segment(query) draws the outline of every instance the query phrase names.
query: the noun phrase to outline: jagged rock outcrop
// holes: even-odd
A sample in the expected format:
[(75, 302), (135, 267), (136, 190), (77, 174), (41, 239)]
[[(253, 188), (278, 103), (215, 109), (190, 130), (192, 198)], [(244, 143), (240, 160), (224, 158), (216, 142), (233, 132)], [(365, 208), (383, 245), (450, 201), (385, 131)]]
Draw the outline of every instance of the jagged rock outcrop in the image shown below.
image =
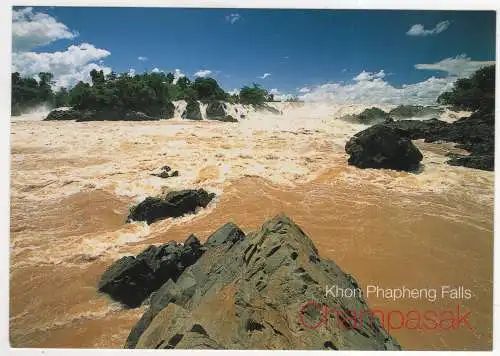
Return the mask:
[(113, 299), (129, 307), (137, 307), (153, 292), (169, 280), (175, 281), (186, 267), (194, 263), (203, 253), (200, 242), (194, 235), (190, 235), (186, 240), (183, 245), (176, 242), (172, 241), (160, 246), (150, 246), (136, 257), (130, 256), (123, 257), (111, 265), (104, 273), (101, 277), (98, 287), (99, 291), (107, 294)]
[(192, 120), (202, 120), (202, 115), (200, 110), (200, 106), (198, 102), (194, 100), (190, 100), (192, 101), (188, 101), (185, 109), (183, 113), (182, 112), (182, 117), (183, 119)]
[(53, 109), (47, 116), (44, 120), (47, 121), (57, 121), (76, 120), (80, 119), (82, 115), (79, 111), (72, 109)]
[[(355, 290), (360, 288), (354, 278), (342, 271), (333, 261), (322, 259), (312, 241), (295, 223), (285, 216), (278, 216), (264, 224), (260, 230), (245, 237), (235, 225), (227, 225), (210, 237), (204, 246), (205, 252), (197, 261), (183, 272), (176, 281), (170, 279), (150, 297), (150, 306), (130, 333), (125, 346), (129, 348), (236, 349), (271, 349), (400, 350), (400, 345), (384, 329), (378, 320), (371, 313), (361, 293), (351, 298), (327, 295), (324, 288), (335, 285)], [(327, 305), (330, 312), (330, 318), (325, 311)], [(359, 318), (354, 319), (354, 313), (359, 313)]]
[(345, 150), (350, 156), (347, 163), (362, 168), (380, 168), (411, 171), (417, 169), (423, 157), (422, 153), (418, 149), (412, 142), (406, 131), (381, 124), (377, 124), (354, 135), (346, 144)]
[(168, 193), (163, 197), (148, 197), (140, 203), (132, 207), (127, 218), (127, 222), (136, 221), (145, 221), (150, 224), (160, 219), (171, 217), (179, 217), (183, 215), (195, 212), (197, 208), (205, 208), (215, 196), (215, 193), (209, 193), (203, 189), (194, 190), (189, 188), (188, 190), (174, 191)]

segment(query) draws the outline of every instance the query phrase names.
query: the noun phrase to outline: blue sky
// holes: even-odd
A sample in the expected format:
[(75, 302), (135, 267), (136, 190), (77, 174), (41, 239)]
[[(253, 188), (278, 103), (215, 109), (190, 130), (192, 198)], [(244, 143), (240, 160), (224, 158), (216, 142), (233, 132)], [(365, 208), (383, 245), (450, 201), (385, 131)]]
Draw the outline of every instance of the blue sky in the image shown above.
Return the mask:
[[(191, 77), (204, 74), (216, 78), (226, 90), (230, 90), (256, 82), (281, 94), (308, 95), (322, 89), (353, 100), (359, 98), (349, 90), (371, 91), (367, 87), (383, 90), (381, 85), (390, 86), (389, 92), (383, 92), (382, 99), (403, 86), (424, 83), (430, 78), (441, 89), (448, 87), (453, 80), (495, 60), (495, 12), (423, 11), (278, 10), (139, 8), (120, 8), (36, 7), (14, 9), (13, 22), (13, 68), (29, 74), (40, 68), (49, 68), (61, 75), (61, 85), (72, 85), (76, 79), (86, 80), (86, 76), (76, 72), (97, 66), (118, 72), (153, 70), (177, 71)], [(84, 43), (91, 46), (82, 58), (77, 47), (73, 47), (71, 56), (77, 56), (75, 73), (64, 73), (72, 70), (64, 57), (69, 51), (69, 46), (79, 46)], [(62, 70), (56, 60), (64, 61)], [(50, 54), (55, 52), (64, 53), (57, 56)], [(48, 32), (45, 38), (40, 29)], [(412, 96), (424, 95), (412, 92)], [(45, 25), (37, 27), (37, 22)]]

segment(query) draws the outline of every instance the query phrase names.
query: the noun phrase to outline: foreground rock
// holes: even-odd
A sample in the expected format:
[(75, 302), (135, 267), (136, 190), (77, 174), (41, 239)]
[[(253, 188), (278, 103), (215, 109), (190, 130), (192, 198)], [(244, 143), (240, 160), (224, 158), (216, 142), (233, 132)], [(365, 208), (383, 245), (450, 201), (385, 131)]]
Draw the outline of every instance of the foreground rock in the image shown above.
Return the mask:
[(348, 160), (348, 164), (363, 168), (380, 168), (411, 171), (417, 169), (423, 156), (416, 146), (412, 142), (406, 131), (391, 127), (381, 124), (377, 124), (354, 135), (346, 144), (345, 150), (350, 156)]
[(81, 119), (82, 115), (79, 111), (72, 109), (55, 109), (50, 112), (44, 120), (47, 121), (60, 121), (77, 120)]
[(99, 291), (107, 294), (113, 299), (129, 307), (138, 307), (152, 292), (156, 290), (169, 279), (176, 280), (185, 268), (194, 263), (203, 253), (199, 240), (194, 235), (190, 235), (183, 245), (177, 243), (173, 241), (161, 246), (150, 246), (136, 257), (129, 256), (121, 258), (110, 266), (101, 277), (98, 287)]
[[(326, 296), (325, 287), (334, 285), (355, 290), (359, 287), (354, 278), (342, 271), (333, 261), (322, 259), (313, 243), (298, 226), (285, 216), (278, 216), (268, 222), (257, 232), (246, 237), (234, 224), (226, 225), (207, 240), (204, 253), (195, 263), (183, 271), (177, 280), (170, 279), (151, 296), (149, 308), (132, 330), (126, 342), (126, 348), (195, 349), (267, 349), (400, 350), (400, 345), (384, 329), (378, 320), (374, 318), (363, 297), (360, 293), (350, 298)], [(325, 305), (330, 309), (330, 319), (325, 313)]]
[(149, 197), (137, 205), (132, 207), (126, 222), (137, 221), (145, 221), (150, 224), (160, 219), (163, 219), (169, 217), (179, 217), (186, 214), (195, 212), (197, 208), (205, 208), (215, 196), (215, 194), (206, 192), (203, 188), (196, 190), (186, 190), (169, 192), (165, 197)]

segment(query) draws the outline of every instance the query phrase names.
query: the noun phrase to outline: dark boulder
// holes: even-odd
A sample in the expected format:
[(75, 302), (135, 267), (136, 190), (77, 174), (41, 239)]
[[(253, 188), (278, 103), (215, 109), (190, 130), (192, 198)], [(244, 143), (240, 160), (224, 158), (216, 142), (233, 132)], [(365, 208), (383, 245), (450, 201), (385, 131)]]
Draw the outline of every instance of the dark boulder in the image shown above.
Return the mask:
[(73, 120), (77, 120), (81, 118), (82, 117), (82, 113), (80, 111), (72, 109), (55, 109), (50, 112), (44, 120), (45, 121), (60, 121)]
[(186, 108), (184, 112), (182, 113), (182, 117), (183, 119), (192, 120), (202, 120), (202, 115), (200, 110), (200, 106), (198, 102), (194, 100), (192, 100), (187, 102)]
[[(130, 256), (122, 258), (111, 265), (104, 273), (101, 277), (98, 288), (102, 292), (108, 294), (112, 299), (116, 300), (129, 307), (133, 308), (138, 306), (153, 292), (170, 280), (176, 281), (182, 272), (200, 258), (204, 251), (200, 242), (195, 235), (191, 234), (187, 239), (184, 244), (182, 244), (172, 241), (160, 246), (150, 246), (134, 258)], [(152, 305), (158, 302), (153, 298)]]
[(129, 256), (120, 259), (111, 265), (104, 273), (101, 277), (98, 287), (99, 291), (108, 294), (112, 299), (116, 300), (129, 307), (138, 307), (142, 302), (157, 286), (157, 281), (153, 271), (143, 259), (139, 259)]
[(412, 142), (406, 131), (394, 128), (381, 124), (377, 124), (354, 135), (347, 143), (345, 147), (346, 152), (350, 155), (348, 162), (350, 165), (354, 165), (360, 168), (381, 168), (410, 171), (418, 168), (419, 164), (423, 157), (421, 153), (418, 149)]
[(145, 221), (150, 224), (157, 220), (169, 217), (179, 217), (186, 214), (195, 212), (197, 208), (202, 207), (202, 208), (206, 207), (211, 200), (215, 197), (215, 193), (209, 193), (202, 189), (196, 190), (186, 190), (169, 192), (164, 198), (160, 197), (148, 197), (143, 201), (137, 205), (132, 207), (126, 222), (137, 221)]

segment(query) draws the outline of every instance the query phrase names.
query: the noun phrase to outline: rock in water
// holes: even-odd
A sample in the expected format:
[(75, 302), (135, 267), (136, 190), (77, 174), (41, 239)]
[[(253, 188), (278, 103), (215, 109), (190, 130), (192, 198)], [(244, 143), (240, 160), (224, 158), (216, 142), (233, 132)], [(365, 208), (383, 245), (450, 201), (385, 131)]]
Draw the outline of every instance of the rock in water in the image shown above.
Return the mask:
[(238, 120), (231, 116), (226, 114), (226, 105), (224, 102), (218, 101), (211, 101), (207, 106), (206, 112), (207, 118), (207, 119), (212, 120), (214, 120), (226, 122), (238, 122)]
[[(326, 295), (325, 288), (335, 286), (345, 289), (360, 290), (356, 281), (349, 275), (344, 273), (333, 261), (322, 259), (312, 241), (295, 223), (285, 216), (278, 216), (264, 224), (260, 230), (246, 237), (231, 238), (227, 234), (235, 236), (236, 225), (223, 226), (226, 237), (219, 236), (198, 260), (181, 274), (176, 282), (169, 280), (151, 296), (149, 308), (131, 331), (125, 346), (129, 348), (226, 349), (274, 349), (297, 350), (303, 349), (374, 350), (400, 350), (400, 345), (385, 330), (369, 309), (360, 291), (352, 297)], [(330, 319), (325, 313), (325, 305), (330, 309)]]
[(72, 109), (55, 109), (50, 112), (44, 120), (45, 121), (50, 121), (73, 120), (77, 120), (81, 119), (82, 115), (79, 111)]
[(360, 168), (381, 168), (410, 171), (417, 169), (423, 156), (416, 146), (412, 142), (406, 131), (391, 127), (381, 124), (377, 124), (354, 135), (347, 143), (345, 147), (346, 152), (350, 155), (348, 162), (350, 165), (354, 165)]
[(182, 117), (183, 119), (194, 120), (202, 120), (202, 115), (200, 109), (199, 103), (194, 100), (192, 100), (187, 102), (186, 108), (184, 112), (182, 113)]
[(154, 273), (144, 260), (140, 260), (130, 256), (126, 256), (117, 261), (107, 269), (101, 277), (98, 287), (99, 291), (108, 294), (115, 300), (119, 301), (129, 307), (138, 307), (146, 297), (155, 290), (157, 283)]
[(101, 277), (98, 287), (99, 291), (107, 294), (113, 299), (120, 302), (125, 305), (132, 308), (139, 306), (152, 292), (156, 290), (169, 280), (175, 281), (184, 270), (186, 268), (192, 264), (204, 253), (200, 242), (194, 235), (190, 235), (183, 245), (173, 241), (160, 246), (150, 246), (136, 257), (128, 256), (122, 258), (111, 265), (104, 273)]
[(427, 106), (413, 105), (399, 105), (399, 106), (389, 111), (389, 117), (400, 119), (400, 118), (423, 117), (433, 115), (439, 115), (443, 113), (445, 109), (438, 107)]
[(150, 224), (157, 220), (169, 217), (179, 217), (186, 214), (195, 212), (198, 207), (206, 207), (211, 200), (215, 197), (215, 193), (209, 193), (202, 189), (196, 190), (186, 190), (169, 192), (165, 197), (148, 197), (143, 201), (137, 205), (132, 207), (126, 222), (137, 221), (145, 221)]
[(349, 115), (344, 117), (343, 119), (349, 121), (362, 124), (369, 125), (382, 122), (388, 118), (389, 114), (382, 110), (376, 107), (372, 107), (364, 110), (363, 112), (357, 115)]

